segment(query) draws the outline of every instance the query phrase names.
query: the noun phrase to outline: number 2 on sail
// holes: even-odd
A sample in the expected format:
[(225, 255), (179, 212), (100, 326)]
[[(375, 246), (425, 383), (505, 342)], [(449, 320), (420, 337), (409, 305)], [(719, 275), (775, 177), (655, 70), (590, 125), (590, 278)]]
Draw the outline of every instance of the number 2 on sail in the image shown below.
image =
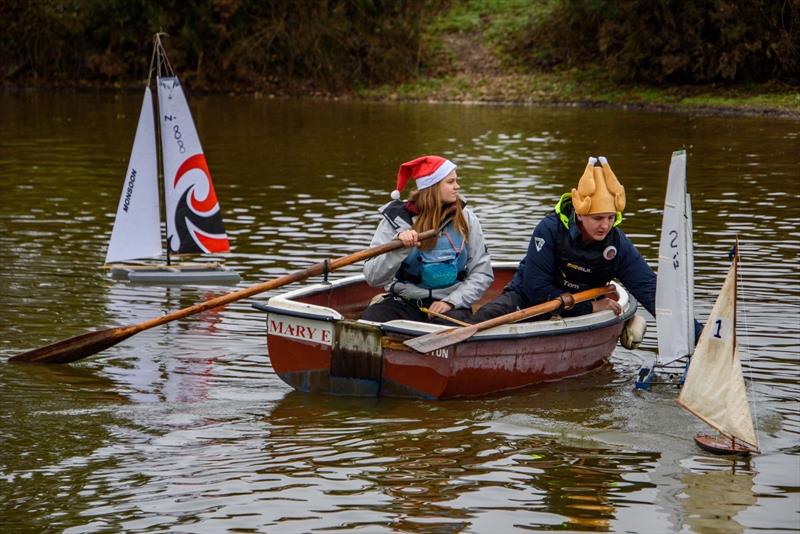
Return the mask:
[[(669, 230), (669, 236), (671, 237), (670, 244), (670, 248), (677, 249), (678, 247), (677, 241), (678, 237), (678, 232), (675, 230)], [(679, 259), (679, 252), (676, 250), (672, 257), (672, 265), (674, 269), (678, 269), (680, 265)]]

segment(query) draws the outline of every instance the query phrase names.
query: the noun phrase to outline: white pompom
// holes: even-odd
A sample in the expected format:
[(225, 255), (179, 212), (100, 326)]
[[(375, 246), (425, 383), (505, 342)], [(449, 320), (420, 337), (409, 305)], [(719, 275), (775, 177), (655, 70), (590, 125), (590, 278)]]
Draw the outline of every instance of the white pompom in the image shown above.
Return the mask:
[(607, 165), (608, 163), (607, 158), (603, 156), (601, 156), (600, 155), (599, 160), (602, 166), (603, 165)]
[(396, 190), (393, 190), (391, 194), (391, 198), (395, 200), (399, 200), (401, 196), (400, 191)]
[(588, 164), (591, 165), (595, 165), (596, 161), (597, 163), (597, 158), (593, 157), (589, 157)]

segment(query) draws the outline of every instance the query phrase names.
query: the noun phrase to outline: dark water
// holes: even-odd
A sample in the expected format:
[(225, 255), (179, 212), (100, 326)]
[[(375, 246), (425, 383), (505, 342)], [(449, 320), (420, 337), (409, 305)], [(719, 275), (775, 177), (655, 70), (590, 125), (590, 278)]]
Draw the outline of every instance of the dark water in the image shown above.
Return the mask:
[(534, 224), (578, 178), (588, 155), (606, 155), (628, 193), (624, 228), (654, 265), (666, 177), (671, 150), (686, 146), (694, 210), (697, 314), (704, 320), (725, 275), (728, 249), (737, 233), (742, 241), (744, 285), (740, 340), (763, 453), (749, 461), (712, 457), (697, 449), (690, 438), (705, 426), (675, 405), (675, 389), (636, 394), (631, 390), (638, 365), (655, 350), (655, 324), (638, 351), (617, 350), (608, 366), (588, 376), (484, 399), (434, 402), (332, 398), (296, 395), (272, 373), (264, 346), (264, 317), (246, 301), (147, 331), (77, 365), (53, 367), (9, 365), (4, 361), (14, 353), (92, 329), (138, 322), (225, 292), (232, 288), (137, 286), (113, 280), (101, 269), (142, 96), (62, 93), (0, 95), (0, 247), (3, 257), (0, 285), (0, 522), (6, 531), (289, 532), (518, 532), (534, 530), (661, 532), (776, 532), (800, 530), (800, 229), (800, 121), (769, 118), (704, 117), (631, 111), (292, 101), (217, 96), (189, 97), (234, 247), (226, 263), (243, 273), (242, 286), (366, 248), (377, 221), (376, 207), (389, 199), (398, 163), (423, 153), (440, 153), (458, 162), (463, 190), (481, 219), (495, 258), (519, 260)]

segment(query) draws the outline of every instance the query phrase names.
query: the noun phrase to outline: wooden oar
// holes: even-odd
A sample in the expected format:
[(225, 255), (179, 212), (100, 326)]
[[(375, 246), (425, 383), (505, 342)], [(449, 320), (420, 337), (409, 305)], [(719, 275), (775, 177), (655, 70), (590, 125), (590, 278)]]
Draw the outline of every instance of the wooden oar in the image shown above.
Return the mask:
[[(320, 262), (306, 269), (298, 271), (224, 295), (137, 324), (106, 329), (87, 333), (60, 341), (43, 347), (18, 354), (9, 358), (9, 362), (20, 363), (70, 363), (99, 352), (114, 345), (140, 332), (160, 325), (214, 308), (323, 273), (326, 268), (326, 262)], [(327, 271), (334, 271), (342, 267), (404, 247), (400, 240), (394, 240), (387, 243), (367, 249), (327, 262)], [(429, 230), (419, 234), (420, 241), (437, 236), (438, 230)]]
[[(537, 305), (468, 326), (439, 331), (403, 341), (405, 345), (420, 353), (426, 353), (458, 343), (468, 339), (478, 332), (497, 326), (515, 322), (542, 314), (558, 310), (563, 303), (560, 297)], [(616, 292), (612, 285), (599, 288), (589, 289), (572, 295), (574, 301), (572, 305), (606, 295)]]
[(470, 324), (452, 317), (448, 316), (444, 314), (433, 311), (425, 307), (421, 307), (418, 309), (422, 312), (450, 322), (457, 325), (462, 326), (471, 326)]

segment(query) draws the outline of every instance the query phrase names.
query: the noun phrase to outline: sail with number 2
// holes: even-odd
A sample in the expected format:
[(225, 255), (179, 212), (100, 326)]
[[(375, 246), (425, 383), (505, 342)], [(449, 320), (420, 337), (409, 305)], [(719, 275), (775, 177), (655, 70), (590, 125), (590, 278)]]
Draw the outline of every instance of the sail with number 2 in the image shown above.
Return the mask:
[(691, 355), (695, 345), (693, 301), (694, 297), (692, 224), (690, 198), (687, 193), (686, 178), (686, 164), (687, 158), (685, 150), (678, 150), (673, 153), (670, 165), (666, 192), (659, 251), (658, 272), (656, 295), (656, 320), (658, 332), (658, 351), (657, 364), (666, 365), (685, 356)]

